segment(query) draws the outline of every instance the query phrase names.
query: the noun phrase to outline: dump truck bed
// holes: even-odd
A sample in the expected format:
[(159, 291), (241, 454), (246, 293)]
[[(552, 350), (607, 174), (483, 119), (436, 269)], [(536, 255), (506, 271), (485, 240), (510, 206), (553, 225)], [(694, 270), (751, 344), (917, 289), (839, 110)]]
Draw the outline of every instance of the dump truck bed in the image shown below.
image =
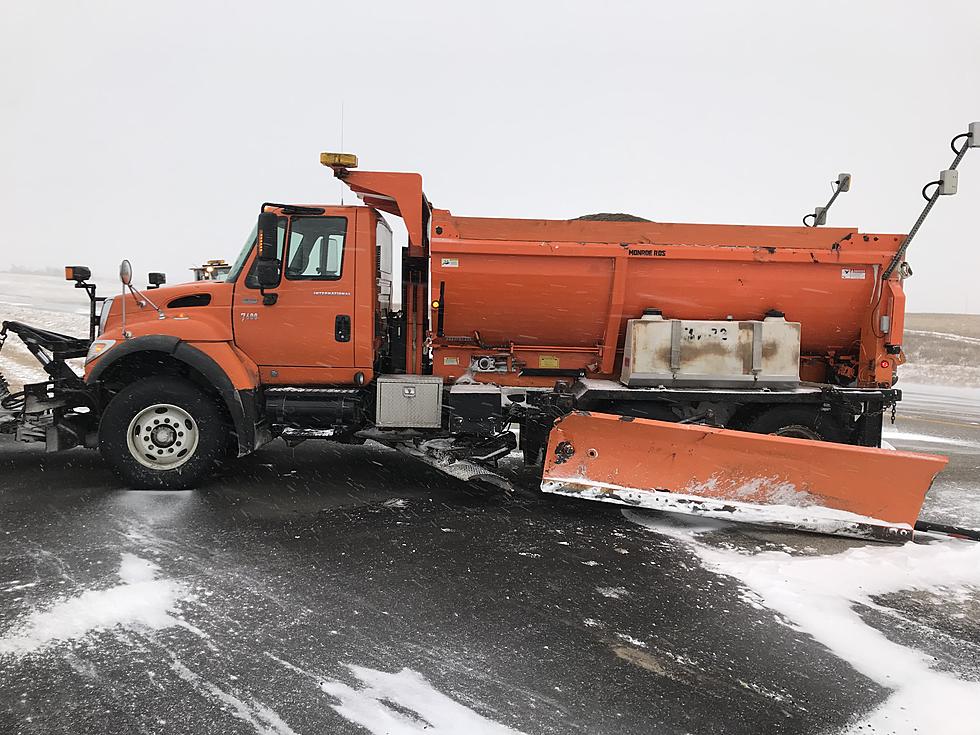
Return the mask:
[(430, 282), (437, 309), (433, 372), (453, 381), (469, 369), (472, 356), (492, 350), (505, 350), (525, 380), (496, 377), (516, 384), (547, 384), (533, 379), (584, 369), (586, 377), (618, 378), (627, 321), (652, 308), (660, 310), (665, 319), (749, 321), (777, 312), (802, 325), (802, 371), (805, 379), (827, 383), (836, 362), (859, 359), (862, 342), (884, 323), (881, 344), (900, 345), (904, 300), (894, 298), (896, 282), (885, 299), (880, 273), (900, 247), (903, 235), (861, 234), (855, 229), (612, 222), (529, 220), (454, 217), (447, 211), (434, 210), (430, 252)]

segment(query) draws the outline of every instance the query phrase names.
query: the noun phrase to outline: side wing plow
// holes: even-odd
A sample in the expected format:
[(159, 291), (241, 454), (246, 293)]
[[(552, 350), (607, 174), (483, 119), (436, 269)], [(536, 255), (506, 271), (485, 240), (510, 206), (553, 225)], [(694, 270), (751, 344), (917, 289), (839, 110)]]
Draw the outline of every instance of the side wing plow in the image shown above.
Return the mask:
[(946, 466), (946, 457), (878, 449), (596, 413), (574, 412), (559, 420), (550, 434), (541, 487), (545, 492), (626, 505), (815, 532), (899, 542), (910, 540), (917, 517), (934, 477)]

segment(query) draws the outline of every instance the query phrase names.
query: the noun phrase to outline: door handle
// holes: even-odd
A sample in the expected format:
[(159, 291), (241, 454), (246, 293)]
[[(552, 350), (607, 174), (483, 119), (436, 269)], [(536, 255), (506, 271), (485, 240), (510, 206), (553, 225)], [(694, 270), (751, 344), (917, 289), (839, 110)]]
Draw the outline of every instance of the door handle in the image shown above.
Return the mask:
[(351, 338), (351, 316), (341, 314), (336, 316), (335, 321), (335, 340), (339, 342), (349, 342)]

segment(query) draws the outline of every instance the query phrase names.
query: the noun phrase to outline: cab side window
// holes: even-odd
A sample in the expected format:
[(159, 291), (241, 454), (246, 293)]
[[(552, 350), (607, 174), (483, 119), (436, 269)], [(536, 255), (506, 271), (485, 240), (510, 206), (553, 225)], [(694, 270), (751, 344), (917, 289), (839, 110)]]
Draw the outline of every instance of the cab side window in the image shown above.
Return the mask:
[(288, 239), (287, 262), (285, 275), (288, 280), (338, 280), (342, 274), (343, 260), (347, 221), (346, 217), (294, 217)]

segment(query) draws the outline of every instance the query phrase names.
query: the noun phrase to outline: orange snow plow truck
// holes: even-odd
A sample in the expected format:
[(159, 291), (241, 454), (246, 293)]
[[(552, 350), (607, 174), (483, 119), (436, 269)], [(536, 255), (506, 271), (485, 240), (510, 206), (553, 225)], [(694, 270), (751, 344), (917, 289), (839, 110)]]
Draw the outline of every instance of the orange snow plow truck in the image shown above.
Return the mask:
[[(266, 204), (226, 279), (136, 290), (124, 260), (121, 295), (97, 298), (86, 267), (68, 267), (65, 275), (90, 294), (93, 325), (88, 339), (69, 337), (15, 322), (3, 323), (3, 336), (15, 332), (41, 361), (50, 379), (3, 396), (0, 429), (58, 450), (79, 445), (98, 449), (130, 487), (174, 489), (197, 485), (220, 461), (249, 453), (278, 436), (293, 442), (314, 438), (356, 443), (370, 439), (409, 453), (459, 478), (506, 486), (496, 461), (519, 449), (526, 463), (541, 466), (543, 492), (614, 503), (886, 540), (909, 540), (924, 498), (946, 458), (880, 449), (882, 420), (902, 397), (894, 386), (902, 352), (906, 234), (864, 234), (855, 229), (822, 227), (822, 207), (804, 227), (665, 224), (607, 215), (565, 221), (461, 217), (429, 204), (419, 174), (359, 171), (353, 155), (324, 153), (320, 161), (364, 201), (362, 206)], [(408, 247), (395, 249), (385, 214), (403, 218)], [(65, 362), (85, 357), (83, 377)], [(950, 186), (938, 181), (929, 206)], [(952, 170), (974, 139), (968, 133)], [(393, 279), (395, 257), (400, 257), (400, 280)]]

